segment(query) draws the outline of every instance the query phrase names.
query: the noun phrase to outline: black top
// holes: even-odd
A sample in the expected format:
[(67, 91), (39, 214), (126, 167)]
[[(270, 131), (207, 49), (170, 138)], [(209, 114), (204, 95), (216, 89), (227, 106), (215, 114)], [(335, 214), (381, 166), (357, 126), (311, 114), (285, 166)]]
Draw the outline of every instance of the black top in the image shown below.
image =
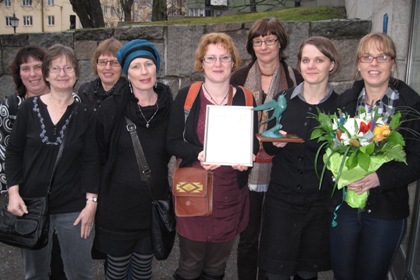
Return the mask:
[(80, 98), (82, 103), (92, 107), (96, 111), (101, 105), (103, 101), (114, 93), (119, 91), (121, 87), (125, 85), (127, 81), (125, 77), (120, 77), (114, 86), (109, 91), (105, 91), (102, 86), (100, 78), (97, 78), (89, 82), (84, 83), (79, 87), (78, 94)]
[[(264, 142), (263, 145), (266, 152), (271, 155), (274, 155), (270, 184), (267, 195), (275, 197), (281, 197), (285, 194), (300, 195), (307, 193), (319, 194), (332, 191), (332, 187), (328, 185), (328, 180), (324, 180), (324, 186), (319, 191), (319, 180), (315, 172), (315, 156), (321, 143), (316, 140), (310, 140), (311, 133), (315, 127), (319, 125), (318, 121), (310, 114), (317, 114), (317, 108), (326, 113), (334, 113), (336, 108), (337, 93), (333, 92), (328, 99), (321, 103), (316, 105), (309, 104), (299, 98), (299, 96), (290, 99), (294, 89), (289, 89), (286, 94), (287, 104), (287, 109), (283, 114), (280, 123), (284, 126), (280, 128), (288, 133), (295, 134), (304, 139), (306, 143), (288, 143), (284, 148), (277, 148), (270, 142)], [(318, 174), (321, 174), (323, 164), (321, 155), (318, 162)], [(275, 119), (268, 123), (268, 128), (275, 126)], [(273, 100), (277, 100), (277, 95)]]
[(141, 232), (150, 228), (151, 209), (151, 199), (146, 182), (141, 179), (132, 141), (130, 134), (126, 128), (127, 124), (124, 117), (133, 121), (137, 128), (137, 132), (152, 174), (154, 199), (161, 199), (169, 195), (168, 166), (170, 157), (165, 148), (165, 141), (170, 109), (172, 104), (172, 96), (169, 86), (159, 83), (155, 90), (158, 95), (158, 111), (156, 105), (141, 108), (145, 118), (150, 122), (148, 128), (137, 104), (138, 100), (131, 92), (128, 84), (103, 102), (97, 113), (97, 135), (103, 170), (103, 175), (96, 219), (96, 238), (103, 240), (102, 245), (99, 250), (105, 253), (109, 252), (110, 248), (106, 241), (107, 239), (118, 240), (133, 240), (141, 238)]
[(37, 97), (28, 98), (20, 107), (18, 115), (11, 134), (11, 140), (6, 152), (6, 174), (8, 187), (19, 184), (19, 192), (22, 197), (36, 197), (45, 196), (59, 147), (64, 136), (66, 140), (62, 157), (57, 167), (55, 179), (50, 196), (50, 214), (79, 212), (86, 206), (86, 192), (97, 193), (99, 186), (98, 174), (99, 170), (98, 152), (96, 143), (93, 112), (84, 105), (73, 102), (56, 125), (52, 123), (46, 105)]

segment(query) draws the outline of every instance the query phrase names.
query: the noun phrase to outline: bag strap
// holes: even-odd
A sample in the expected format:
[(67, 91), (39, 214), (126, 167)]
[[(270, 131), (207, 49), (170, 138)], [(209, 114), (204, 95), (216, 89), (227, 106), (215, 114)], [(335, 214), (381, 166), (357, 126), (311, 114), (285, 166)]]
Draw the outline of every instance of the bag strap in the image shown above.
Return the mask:
[(149, 167), (142, 147), (139, 138), (137, 134), (136, 126), (131, 120), (126, 117), (125, 117), (127, 125), (126, 126), (127, 130), (130, 134), (132, 140), (137, 162), (139, 169), (141, 180), (146, 182), (152, 199), (153, 201), (155, 200), (153, 196), (152, 189), (152, 176), (151, 171)]
[(239, 87), (243, 90), (245, 96), (246, 106), (250, 106), (253, 107), (254, 105), (253, 96), (252, 92), (248, 89), (242, 86)]
[(54, 165), (52, 173), (48, 187), (47, 194), (49, 195), (51, 191), (52, 185), (54, 181), (57, 167), (58, 164), (61, 159), (63, 152), (65, 141), (66, 138), (64, 136), (63, 139), (60, 145), (57, 155)]
[(9, 118), (15, 120), (18, 112), (18, 106), (19, 108), (18, 102), (19, 104), (18, 98), (16, 94), (11, 94), (4, 97), (8, 100), (7, 101), (9, 108)]

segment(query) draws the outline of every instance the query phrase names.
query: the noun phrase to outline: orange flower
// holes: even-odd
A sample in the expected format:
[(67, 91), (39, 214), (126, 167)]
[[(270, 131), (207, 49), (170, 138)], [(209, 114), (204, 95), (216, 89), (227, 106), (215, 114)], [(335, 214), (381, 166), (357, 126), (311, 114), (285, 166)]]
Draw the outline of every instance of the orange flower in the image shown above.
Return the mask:
[(373, 141), (378, 142), (384, 140), (390, 135), (391, 131), (389, 125), (383, 124), (385, 125), (380, 125), (375, 127), (373, 131), (374, 137), (373, 136)]

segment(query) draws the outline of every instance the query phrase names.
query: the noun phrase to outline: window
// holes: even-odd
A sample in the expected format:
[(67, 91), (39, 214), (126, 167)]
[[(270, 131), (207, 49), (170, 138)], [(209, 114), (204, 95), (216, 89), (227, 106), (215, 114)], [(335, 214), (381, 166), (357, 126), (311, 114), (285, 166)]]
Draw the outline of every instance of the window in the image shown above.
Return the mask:
[(32, 6), (32, 0), (22, 0), (22, 6)]
[(48, 0), (47, 5), (50, 6), (54, 6), (54, 0)]
[(7, 7), (11, 7), (11, 0), (5, 0), (4, 2), (4, 6)]
[(54, 26), (55, 24), (55, 16), (48, 16), (48, 26)]
[(108, 6), (105, 5), (104, 8), (104, 12), (103, 10), (104, 15), (108, 15)]
[(23, 16), (23, 26), (32, 26), (33, 24), (33, 20), (32, 16)]
[(9, 27), (13, 26), (11, 24), (11, 18), (13, 17), (7, 16), (5, 17), (6, 21), (6, 26), (11, 26)]
[(205, 15), (205, 9), (196, 8), (194, 9), (190, 9), (189, 12), (189, 16), (196, 17), (204, 17)]

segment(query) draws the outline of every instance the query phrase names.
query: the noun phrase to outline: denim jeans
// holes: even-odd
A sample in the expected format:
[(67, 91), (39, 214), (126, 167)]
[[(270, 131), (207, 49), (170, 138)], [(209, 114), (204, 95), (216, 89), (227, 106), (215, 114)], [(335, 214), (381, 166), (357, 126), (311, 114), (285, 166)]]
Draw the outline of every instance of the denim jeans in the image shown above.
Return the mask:
[(371, 218), (369, 213), (360, 210), (352, 208), (343, 202), (341, 206), (337, 211), (337, 226), (331, 228), (330, 243), (331, 241), (331, 259), (335, 280), (385, 280), (394, 256), (406, 232), (406, 219), (394, 220), (388, 220)]
[(53, 240), (53, 233), (55, 228), (59, 241), (64, 268), (65, 273), (68, 280), (89, 280), (93, 279), (93, 263), (91, 255), (91, 251), (95, 233), (93, 228), (88, 239), (81, 239), (81, 224), (74, 226), (73, 224), (80, 212), (75, 213), (55, 214), (50, 216), (50, 223), (49, 240), (47, 246), (38, 250), (32, 250), (22, 249), (21, 253), (24, 265), (26, 280), (49, 280), (50, 265)]

